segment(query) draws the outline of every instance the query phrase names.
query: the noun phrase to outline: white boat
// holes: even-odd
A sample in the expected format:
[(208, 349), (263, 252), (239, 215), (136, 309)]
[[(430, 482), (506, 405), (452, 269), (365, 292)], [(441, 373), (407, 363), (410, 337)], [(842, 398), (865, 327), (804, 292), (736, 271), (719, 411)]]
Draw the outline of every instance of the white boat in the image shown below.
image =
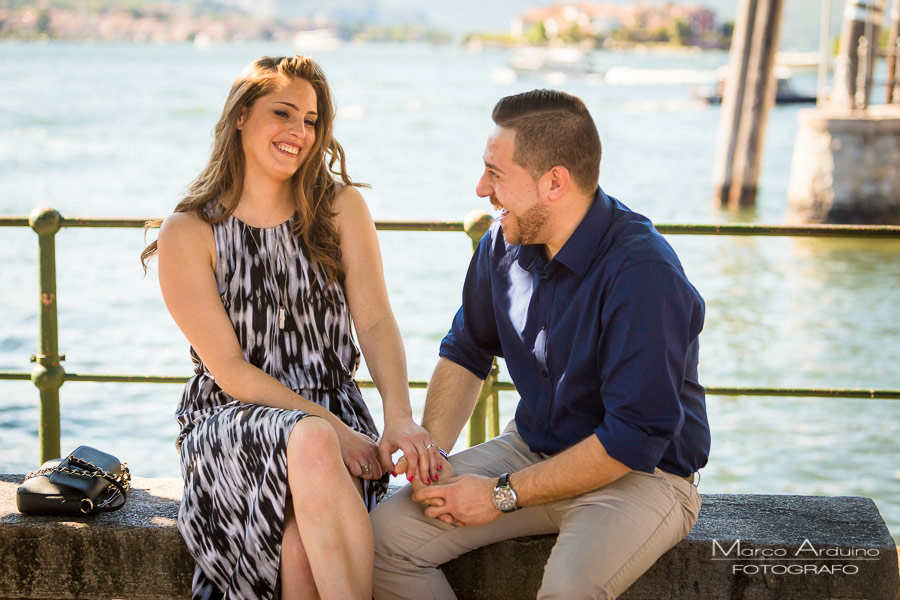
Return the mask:
[(342, 43), (335, 30), (322, 28), (298, 31), (292, 38), (292, 45), (294, 50), (302, 54), (306, 54), (317, 51), (325, 51), (337, 49)]
[(576, 47), (525, 47), (515, 52), (509, 61), (509, 66), (518, 73), (551, 72), (569, 74), (599, 74), (598, 70), (594, 68), (590, 53)]

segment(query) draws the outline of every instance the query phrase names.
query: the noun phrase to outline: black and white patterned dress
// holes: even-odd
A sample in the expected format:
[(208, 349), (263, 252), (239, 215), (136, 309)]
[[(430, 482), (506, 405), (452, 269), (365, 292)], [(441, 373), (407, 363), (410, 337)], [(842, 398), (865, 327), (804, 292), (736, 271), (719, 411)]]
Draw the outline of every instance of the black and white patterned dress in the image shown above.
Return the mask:
[[(176, 416), (182, 431), (177, 439), (185, 488), (178, 519), (179, 529), (197, 563), (193, 585), (195, 599), (215, 598), (269, 600), (277, 589), (287, 486), (286, 447), (292, 427), (309, 413), (242, 403), (223, 392), (192, 348), (196, 374), (187, 382)], [(302, 242), (291, 234), (290, 221), (271, 228), (253, 228), (232, 216), (213, 226), (216, 249), (215, 282), (247, 360), (309, 400), (326, 407), (352, 428), (377, 440), (378, 432), (353, 378), (360, 355), (353, 340), (349, 313), (343, 288), (335, 284), (323, 293), (324, 279), (307, 258)], [(386, 479), (365, 484), (365, 503), (370, 510), (386, 489)], [(287, 313), (283, 330), (278, 325), (279, 298), (286, 295)], [(216, 202), (209, 204), (208, 213), (221, 210)]]

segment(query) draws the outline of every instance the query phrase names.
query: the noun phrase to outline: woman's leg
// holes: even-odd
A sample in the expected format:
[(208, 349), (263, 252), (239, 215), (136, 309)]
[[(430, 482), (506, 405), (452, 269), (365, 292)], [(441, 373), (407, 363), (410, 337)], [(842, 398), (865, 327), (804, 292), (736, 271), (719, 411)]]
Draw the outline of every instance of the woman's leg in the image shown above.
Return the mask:
[(337, 435), (327, 421), (312, 417), (303, 419), (296, 424), (289, 437), (287, 452), (289, 486), (300, 539), (309, 563), (316, 588), (322, 600), (355, 598), (369, 600), (372, 594), (373, 548), (372, 530), (366, 509), (343, 462)]
[(319, 595), (313, 577), (312, 571), (298, 529), (291, 498), (289, 496), (285, 510), (285, 517), (280, 566), (281, 594), (281, 600), (319, 600)]

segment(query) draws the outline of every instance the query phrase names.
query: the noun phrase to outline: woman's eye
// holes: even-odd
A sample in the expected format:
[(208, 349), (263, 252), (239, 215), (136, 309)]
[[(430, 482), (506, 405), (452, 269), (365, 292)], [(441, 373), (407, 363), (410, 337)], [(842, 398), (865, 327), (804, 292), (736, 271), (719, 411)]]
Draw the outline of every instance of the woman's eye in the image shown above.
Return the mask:
[(289, 114), (285, 111), (281, 110), (275, 110), (274, 113), (277, 116), (283, 118), (288, 118)]
[(306, 119), (305, 124), (310, 127), (315, 127), (316, 123), (315, 121), (311, 120), (307, 120)]

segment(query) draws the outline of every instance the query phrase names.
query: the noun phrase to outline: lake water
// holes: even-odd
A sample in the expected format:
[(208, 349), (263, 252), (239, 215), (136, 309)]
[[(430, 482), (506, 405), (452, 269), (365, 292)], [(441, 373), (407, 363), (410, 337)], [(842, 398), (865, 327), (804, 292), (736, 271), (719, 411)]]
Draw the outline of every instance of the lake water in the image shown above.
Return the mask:
[[(457, 48), (420, 45), (349, 45), (317, 56), (331, 79), (339, 109), (336, 133), (347, 152), (351, 176), (373, 186), (364, 192), (376, 219), (461, 219), (471, 210), (490, 210), (474, 193), (493, 104), (502, 96), (537, 87), (560, 87), (583, 97), (596, 119), (604, 147), (601, 184), (607, 192), (657, 222), (783, 222), (798, 108), (776, 107), (768, 123), (757, 208), (736, 216), (710, 205), (712, 165), (720, 110), (691, 99), (691, 85), (713, 82), (726, 53), (601, 52), (595, 57), (598, 67), (614, 69), (608, 78), (514, 76), (503, 49), (472, 53)], [(242, 66), (259, 56), (294, 53), (287, 44), (231, 44), (202, 49), (185, 46), (0, 43), (0, 215), (27, 215), (34, 206), (52, 206), (66, 216), (162, 216), (170, 212), (208, 156), (212, 130), (232, 81)], [(900, 323), (897, 319), (900, 241), (674, 236), (669, 238), (709, 307), (701, 345), (701, 381), (708, 385), (900, 388)], [(874, 498), (896, 538), (900, 538), (900, 401), (731, 397), (710, 396), (708, 402), (713, 438), (712, 457), (702, 476), (701, 491), (868, 496)], [(71, 229), (57, 234), (60, 346), (67, 372), (189, 374), (191, 367), (186, 343), (164, 309), (153, 270), (144, 278), (137, 258), (144, 245), (142, 231)], [(68, 383), (61, 390), (63, 452), (86, 443), (119, 455), (140, 476), (178, 476), (173, 412), (182, 387), (176, 385)], [(436, 361), (438, 345), (455, 311), (471, 245), (465, 234), (381, 232), (387, 282), (407, 349), (411, 379), (427, 379)], [(29, 356), (37, 351), (37, 238), (27, 227), (0, 229), (0, 370), (30, 371)], [(1, 381), (0, 392), (0, 472), (24, 473), (38, 464), (37, 392), (30, 382)], [(365, 391), (377, 423), (382, 419), (378, 394)], [(513, 414), (515, 396), (500, 396), (504, 420)], [(798, 75), (797, 87), (815, 90), (813, 75)], [(424, 394), (412, 391), (413, 408), (420, 415)]]

